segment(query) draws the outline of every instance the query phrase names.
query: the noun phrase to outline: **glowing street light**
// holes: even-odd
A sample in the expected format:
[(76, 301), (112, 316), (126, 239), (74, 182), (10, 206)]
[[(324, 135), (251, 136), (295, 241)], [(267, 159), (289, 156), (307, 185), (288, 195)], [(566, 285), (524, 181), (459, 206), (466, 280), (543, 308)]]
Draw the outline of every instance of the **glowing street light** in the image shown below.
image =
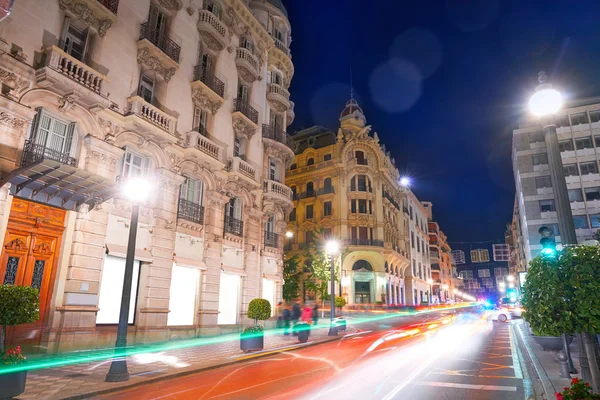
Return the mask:
[(335, 240), (330, 240), (326, 242), (325, 251), (330, 257), (330, 268), (331, 274), (330, 278), (331, 282), (330, 309), (330, 326), (328, 336), (337, 336), (337, 329), (334, 325), (335, 309), (335, 272), (334, 268), (335, 262), (335, 256), (339, 253), (340, 247), (339, 242)]
[(498, 285), (500, 288), (505, 288), (506, 286), (505, 282), (499, 282)]
[(515, 280), (515, 276), (513, 275), (508, 275), (506, 278), (507, 281), (510, 282), (514, 282)]
[(121, 191), (122, 195), (128, 200), (132, 202), (131, 218), (126, 256), (125, 268), (117, 335), (115, 346), (115, 350), (120, 350), (118, 355), (112, 361), (110, 367), (105, 379), (108, 382), (118, 382), (130, 380), (126, 361), (125, 350), (127, 342), (127, 334), (133, 273), (139, 212), (139, 208), (150, 196), (152, 189), (152, 185), (149, 180), (139, 177), (132, 177), (122, 181)]
[(285, 237), (289, 239), (293, 238), (294, 234), (292, 231), (286, 231), (285, 236), (287, 236)]
[(549, 85), (540, 86), (532, 96), (529, 101), (529, 107), (531, 112), (536, 116), (541, 117), (550, 115), (556, 113), (562, 106), (563, 102), (561, 93), (554, 89)]
[(410, 187), (411, 183), (411, 179), (408, 177), (401, 177), (400, 181), (400, 185), (403, 187)]

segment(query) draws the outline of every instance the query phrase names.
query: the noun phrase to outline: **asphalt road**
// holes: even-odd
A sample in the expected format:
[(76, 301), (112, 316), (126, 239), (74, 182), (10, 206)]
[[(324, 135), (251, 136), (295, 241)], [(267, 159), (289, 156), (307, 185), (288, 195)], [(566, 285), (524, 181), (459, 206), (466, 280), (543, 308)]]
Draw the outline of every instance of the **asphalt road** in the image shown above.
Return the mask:
[(395, 320), (360, 325), (361, 332), (336, 341), (246, 361), (241, 363), (142, 386), (98, 397), (104, 399), (387, 399), (525, 399), (527, 394), (527, 370), (523, 367), (518, 347), (510, 331), (510, 324), (482, 320), (479, 314), (462, 312), (455, 317), (448, 314), (433, 314), (401, 318)]

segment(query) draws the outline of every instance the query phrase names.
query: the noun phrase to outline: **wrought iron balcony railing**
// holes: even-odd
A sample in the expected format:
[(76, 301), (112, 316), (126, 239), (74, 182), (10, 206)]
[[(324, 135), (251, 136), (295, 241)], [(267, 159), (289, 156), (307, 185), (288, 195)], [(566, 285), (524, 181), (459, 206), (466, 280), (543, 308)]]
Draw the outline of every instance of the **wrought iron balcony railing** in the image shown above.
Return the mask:
[(326, 187), (318, 189), (318, 195), (332, 194), (335, 193), (334, 187), (332, 186), (328, 186), (330, 187)]
[(21, 161), (21, 166), (27, 166), (45, 159), (55, 161), (67, 165), (75, 167), (77, 163), (76, 159), (70, 156), (68, 152), (64, 152), (52, 149), (36, 143), (31, 140), (27, 140), (24, 146)]
[(292, 137), (283, 130), (272, 125), (263, 124), (262, 134), (263, 138), (271, 139), (283, 144), (287, 145), (290, 149), (294, 150), (294, 141)]
[(369, 239), (359, 238), (352, 238), (354, 239), (350, 239), (350, 245), (362, 245), (371, 246), (384, 247), (384, 242), (380, 240)]
[(203, 224), (204, 222), (204, 208), (202, 205), (180, 198), (178, 206), (178, 217), (194, 223)]
[(265, 234), (264, 240), (265, 242), (265, 246), (272, 247), (278, 247), (278, 243), (279, 237), (277, 233), (271, 232), (266, 231)]
[(181, 47), (166, 35), (163, 33), (159, 32), (146, 22), (141, 25), (140, 32), (140, 36), (139, 40), (146, 39), (157, 47), (170, 58), (179, 64), (179, 62)]
[(222, 98), (224, 98), (224, 89), (225, 83), (222, 81), (213, 74), (208, 73), (205, 69), (203, 69), (201, 65), (194, 66), (194, 80), (201, 81), (218, 95)]
[(243, 221), (232, 217), (228, 215), (226, 215), (224, 221), (224, 232), (232, 234), (241, 237), (243, 236)]
[(258, 111), (251, 106), (248, 101), (243, 101), (237, 98), (234, 101), (234, 108), (233, 112), (240, 112), (244, 115), (251, 121), (255, 124), (258, 124)]

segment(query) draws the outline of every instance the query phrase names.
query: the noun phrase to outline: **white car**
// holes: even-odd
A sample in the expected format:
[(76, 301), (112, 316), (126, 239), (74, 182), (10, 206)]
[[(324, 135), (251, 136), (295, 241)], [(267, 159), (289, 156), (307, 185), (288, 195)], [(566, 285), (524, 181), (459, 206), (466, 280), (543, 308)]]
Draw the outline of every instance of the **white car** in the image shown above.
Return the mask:
[(509, 309), (504, 307), (502, 308), (497, 308), (493, 310), (489, 310), (484, 314), (486, 319), (494, 321), (505, 322), (512, 319), (511, 313)]

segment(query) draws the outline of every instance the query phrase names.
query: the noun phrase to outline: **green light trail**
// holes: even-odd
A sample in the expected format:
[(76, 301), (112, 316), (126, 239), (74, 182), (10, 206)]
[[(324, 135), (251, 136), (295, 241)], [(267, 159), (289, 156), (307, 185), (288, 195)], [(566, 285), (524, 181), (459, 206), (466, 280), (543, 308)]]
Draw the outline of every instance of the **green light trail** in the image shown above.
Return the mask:
[[(0, 375), (22, 371), (30, 371), (98, 361), (102, 361), (125, 356), (132, 356), (140, 354), (153, 353), (224, 343), (232, 341), (239, 341), (240, 333), (235, 333), (211, 338), (200, 338), (185, 340), (178, 340), (174, 342), (164, 342), (145, 345), (136, 345), (122, 349), (102, 349), (87, 350), (75, 353), (68, 353), (40, 356), (33, 359), (28, 359), (24, 364), (0, 367)], [(417, 311), (383, 313), (379, 316), (371, 316), (362, 318), (352, 319), (352, 325), (371, 322), (375, 322), (391, 318), (412, 316), (472, 307), (478, 303), (469, 303), (447, 307)], [(283, 335), (283, 328), (265, 330), (264, 336)], [(326, 323), (310, 326), (316, 329), (329, 327), (329, 318)]]

